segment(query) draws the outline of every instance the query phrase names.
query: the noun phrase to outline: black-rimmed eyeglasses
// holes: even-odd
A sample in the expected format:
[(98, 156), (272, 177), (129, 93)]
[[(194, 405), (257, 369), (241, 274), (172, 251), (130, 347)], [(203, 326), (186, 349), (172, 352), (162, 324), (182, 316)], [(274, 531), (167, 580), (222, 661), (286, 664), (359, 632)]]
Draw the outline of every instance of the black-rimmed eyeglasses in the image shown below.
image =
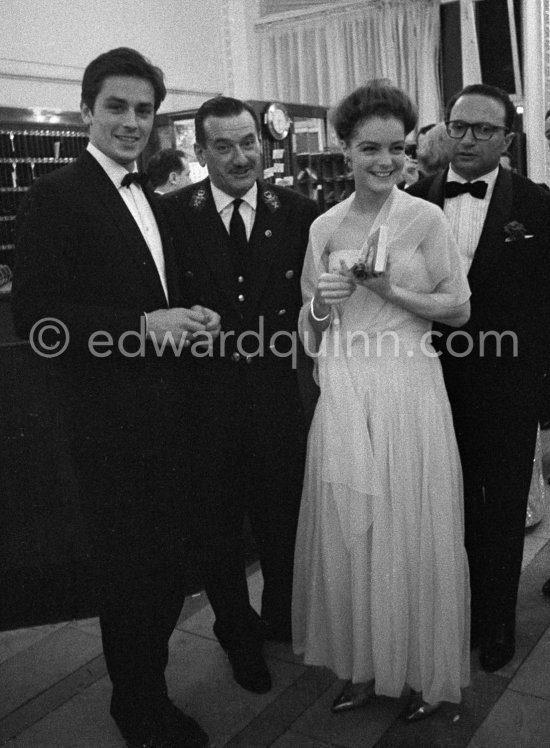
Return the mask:
[(474, 139), (481, 141), (486, 141), (491, 139), (498, 130), (504, 130), (507, 134), (508, 128), (504, 126), (498, 126), (483, 122), (471, 123), (464, 122), (460, 120), (453, 120), (445, 122), (447, 134), (452, 138), (457, 139), (462, 139), (470, 128)]

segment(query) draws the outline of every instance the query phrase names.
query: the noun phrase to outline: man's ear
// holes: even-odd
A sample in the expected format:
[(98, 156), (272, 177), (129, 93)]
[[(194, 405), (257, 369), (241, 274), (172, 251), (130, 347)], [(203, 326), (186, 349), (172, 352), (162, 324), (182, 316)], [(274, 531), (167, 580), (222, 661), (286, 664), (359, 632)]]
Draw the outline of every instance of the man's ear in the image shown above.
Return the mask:
[(204, 149), (200, 144), (196, 142), (194, 145), (194, 151), (196, 156), (199, 163), (202, 167), (206, 166), (206, 161), (204, 153)]
[(168, 178), (168, 182), (171, 184), (175, 184), (177, 181), (178, 173), (175, 171), (171, 171)]
[(505, 143), (506, 145), (505, 150), (508, 150), (515, 137), (515, 132), (509, 132), (505, 137)]
[(84, 124), (89, 125), (91, 124), (93, 113), (92, 111), (84, 101), (81, 101), (80, 109), (81, 113), (82, 121), (83, 119)]

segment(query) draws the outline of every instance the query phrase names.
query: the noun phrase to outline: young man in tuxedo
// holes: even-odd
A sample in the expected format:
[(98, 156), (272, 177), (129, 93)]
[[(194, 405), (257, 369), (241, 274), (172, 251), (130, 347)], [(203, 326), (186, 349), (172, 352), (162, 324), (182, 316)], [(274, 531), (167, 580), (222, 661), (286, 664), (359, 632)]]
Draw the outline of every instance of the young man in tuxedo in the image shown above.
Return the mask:
[[(111, 713), (129, 747), (172, 748), (207, 745), (208, 738), (196, 722), (176, 708), (168, 698), (164, 672), (168, 657), (168, 641), (183, 605), (186, 545), (192, 530), (192, 510), (186, 492), (184, 457), (192, 447), (182, 426), (190, 388), (188, 369), (193, 360), (186, 355), (194, 334), (219, 331), (219, 317), (205, 308), (182, 308), (174, 254), (161, 213), (133, 170), (151, 132), (154, 116), (166, 93), (162, 72), (135, 50), (119, 47), (97, 57), (86, 68), (82, 84), (81, 116), (89, 128), (89, 143), (85, 152), (73, 163), (39, 180), (30, 190), (19, 215), (13, 309), (18, 334), (29, 339), (37, 355), (51, 356), (64, 383), (82, 511), (100, 586), (100, 620), (105, 660), (113, 686)], [(157, 351), (168, 334), (185, 354), (178, 356), (168, 345), (163, 355)]]
[[(261, 652), (264, 638), (285, 641), (291, 638), (290, 614), (294, 545), (304, 468), (306, 428), (296, 369), (304, 352), (299, 351), (296, 330), (301, 301), (300, 278), (310, 225), (318, 213), (315, 203), (293, 190), (264, 183), (261, 178), (261, 149), (257, 115), (246, 102), (220, 96), (204, 103), (195, 116), (196, 154), (200, 164), (208, 168), (209, 177), (160, 201), (168, 215), (181, 268), (182, 290), (184, 303), (205, 305), (221, 314), (222, 333), (213, 357), (199, 360), (198, 375), (202, 390), (209, 395), (198, 403), (195, 419), (201, 426), (197, 436), (196, 489), (203, 520), (201, 556), (207, 594), (216, 616), (214, 631), (229, 656), (235, 680), (246, 689), (260, 693), (270, 689), (272, 680)], [(264, 583), (260, 618), (250, 605), (241, 542), (244, 515), (248, 517), (259, 555)]]
[(464, 473), (466, 544), (470, 566), (472, 605), (472, 645), (480, 647), (480, 663), (485, 670), (494, 671), (504, 666), (515, 652), (515, 613), (522, 558), (526, 510), (540, 409), (542, 377), (547, 363), (550, 322), (548, 291), (550, 284), (550, 197), (528, 179), (499, 166), (500, 155), (507, 150), (513, 138), (515, 108), (505, 91), (478, 83), (465, 88), (452, 98), (446, 110), (447, 131), (452, 148), (451, 168), (410, 187), (410, 193), (440, 204), (449, 220), (469, 271), (471, 293), (471, 316), (469, 322), (453, 334), (442, 326), (435, 330), (451, 405)]

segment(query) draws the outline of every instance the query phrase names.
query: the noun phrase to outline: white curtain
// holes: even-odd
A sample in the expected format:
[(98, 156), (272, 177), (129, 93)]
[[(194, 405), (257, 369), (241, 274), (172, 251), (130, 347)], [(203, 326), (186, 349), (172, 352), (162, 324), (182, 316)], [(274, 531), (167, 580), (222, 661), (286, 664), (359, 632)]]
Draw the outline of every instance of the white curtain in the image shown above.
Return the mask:
[(439, 0), (363, 0), (363, 2), (334, 2), (315, 12), (293, 13), (291, 18), (269, 21), (265, 19), (255, 25), (259, 37), (261, 92), (263, 99), (275, 99), (289, 103), (304, 103), (331, 106), (356, 87), (373, 78), (386, 78), (407, 92), (419, 107), (419, 125), (440, 121), (441, 116), (440, 93), (438, 77), (439, 41)]

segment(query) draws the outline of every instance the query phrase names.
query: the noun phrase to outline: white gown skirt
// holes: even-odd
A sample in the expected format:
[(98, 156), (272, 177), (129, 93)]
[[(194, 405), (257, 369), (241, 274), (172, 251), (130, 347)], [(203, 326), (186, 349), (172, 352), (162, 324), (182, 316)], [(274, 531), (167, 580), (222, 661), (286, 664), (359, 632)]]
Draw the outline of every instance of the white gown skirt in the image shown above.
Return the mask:
[[(423, 355), (415, 345), (412, 355), (353, 356), (347, 360), (351, 394), (344, 392), (345, 383), (335, 378), (323, 388), (309, 435), (307, 463), (296, 545), (293, 605), (293, 646), (307, 664), (328, 666), (341, 678), (363, 683), (375, 678), (375, 693), (399, 698), (405, 685), (422, 692), (425, 701), (461, 701), (460, 689), (469, 682), (469, 588), (467, 560), (463, 544), (463, 506), (462, 477), (450, 410), (438, 359)], [(348, 466), (351, 452), (360, 461), (366, 446), (371, 449), (377, 487), (364, 490), (343, 478), (327, 476), (326, 466), (335, 456)]]

